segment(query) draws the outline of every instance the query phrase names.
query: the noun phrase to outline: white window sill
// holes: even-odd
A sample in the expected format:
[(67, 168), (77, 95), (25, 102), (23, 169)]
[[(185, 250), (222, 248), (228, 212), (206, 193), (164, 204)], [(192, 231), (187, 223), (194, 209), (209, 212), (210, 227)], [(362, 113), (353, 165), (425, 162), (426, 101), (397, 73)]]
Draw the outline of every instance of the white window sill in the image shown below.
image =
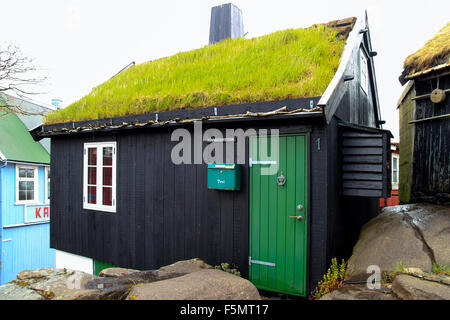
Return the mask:
[(90, 205), (84, 204), (83, 207), (83, 209), (97, 211), (109, 212), (114, 213), (116, 212), (116, 208), (111, 206), (92, 205)]
[(14, 205), (19, 205), (36, 206), (42, 206), (49, 205), (49, 203), (33, 202), (15, 202)]

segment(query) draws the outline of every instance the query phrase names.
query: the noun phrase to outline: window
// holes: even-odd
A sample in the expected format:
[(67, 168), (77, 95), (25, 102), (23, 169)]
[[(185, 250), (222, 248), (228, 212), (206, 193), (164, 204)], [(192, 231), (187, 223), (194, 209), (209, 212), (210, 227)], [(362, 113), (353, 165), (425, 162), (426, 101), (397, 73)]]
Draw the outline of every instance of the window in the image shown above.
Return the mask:
[(398, 188), (399, 168), (399, 157), (396, 155), (392, 155), (392, 187), (393, 189), (397, 189)]
[(83, 208), (104, 211), (115, 212), (116, 208), (115, 197), (116, 181), (116, 142), (102, 142), (100, 143), (84, 143), (84, 150), (83, 201)]
[(45, 167), (45, 203), (49, 203), (50, 201), (50, 167)]
[(360, 49), (360, 83), (363, 90), (367, 95), (368, 92), (368, 69), (367, 58), (363, 50), (364, 49)]
[(38, 193), (38, 172), (37, 167), (16, 165), (16, 203), (37, 203), (38, 201), (37, 197)]

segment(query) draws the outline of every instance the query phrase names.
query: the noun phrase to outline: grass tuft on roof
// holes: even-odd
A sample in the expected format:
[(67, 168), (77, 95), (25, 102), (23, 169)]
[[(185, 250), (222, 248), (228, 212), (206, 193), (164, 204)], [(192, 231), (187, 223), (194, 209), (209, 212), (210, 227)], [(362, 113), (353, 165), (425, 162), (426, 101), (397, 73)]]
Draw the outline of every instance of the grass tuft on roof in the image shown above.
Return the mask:
[(322, 95), (336, 71), (345, 45), (345, 40), (337, 36), (335, 29), (322, 25), (304, 29), (290, 29), (255, 38), (227, 40), (195, 50), (179, 53), (172, 56), (140, 64), (128, 69), (93, 89), (91, 93), (65, 108), (48, 114), (45, 119), (45, 123), (54, 123), (95, 119), (171, 110), (275, 100), (288, 99)]
[(432, 38), (421, 48), (413, 54), (409, 55), (404, 62), (405, 75), (409, 75), (443, 64), (450, 64), (450, 21)]

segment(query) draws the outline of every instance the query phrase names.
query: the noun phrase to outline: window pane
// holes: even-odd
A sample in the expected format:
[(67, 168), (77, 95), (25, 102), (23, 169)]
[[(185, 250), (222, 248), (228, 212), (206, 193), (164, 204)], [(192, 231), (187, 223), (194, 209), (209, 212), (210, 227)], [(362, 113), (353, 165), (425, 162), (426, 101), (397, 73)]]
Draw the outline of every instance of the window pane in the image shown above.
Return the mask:
[(398, 165), (397, 160), (398, 159), (394, 157), (393, 160), (393, 166), (394, 170), (397, 169)]
[(26, 188), (28, 191), (34, 191), (34, 181), (27, 181), (26, 184), (27, 185)]
[(47, 186), (47, 199), (50, 199), (50, 181), (48, 181)]
[(29, 178), (33, 178), (34, 176), (34, 169), (27, 169), (27, 177)]
[(97, 177), (96, 174), (96, 167), (88, 167), (88, 184), (94, 184), (95, 186)]
[(112, 167), (104, 167), (103, 170), (103, 185), (108, 186), (112, 186)]
[(27, 193), (27, 200), (34, 200), (34, 192), (33, 190), (29, 190), (25, 193)]
[(24, 168), (19, 168), (19, 177), (26, 177), (26, 169)]
[(112, 152), (113, 148), (111, 147), (104, 147), (103, 150), (103, 165), (106, 166), (112, 166)]
[(103, 205), (107, 205), (111, 206), (112, 204), (112, 187), (103, 187)]
[(50, 168), (48, 168), (47, 171), (47, 179), (50, 180)]
[(19, 200), (26, 200), (26, 191), (20, 191), (19, 189)]
[(95, 204), (96, 204), (96, 187), (89, 186), (88, 189), (88, 203)]
[(19, 191), (26, 191), (27, 189), (27, 182), (25, 181), (19, 181)]
[(91, 165), (96, 165), (97, 155), (97, 148), (88, 148), (88, 164)]

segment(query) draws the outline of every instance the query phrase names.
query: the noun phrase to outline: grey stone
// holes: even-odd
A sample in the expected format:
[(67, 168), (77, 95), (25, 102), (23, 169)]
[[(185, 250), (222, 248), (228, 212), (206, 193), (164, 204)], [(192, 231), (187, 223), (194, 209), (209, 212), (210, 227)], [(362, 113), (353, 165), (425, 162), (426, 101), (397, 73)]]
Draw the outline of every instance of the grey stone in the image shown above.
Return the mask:
[(382, 287), (379, 289), (368, 289), (366, 285), (346, 285), (325, 295), (320, 298), (320, 300), (397, 300), (392, 294), (391, 290), (386, 287)]
[(431, 270), (432, 266), (432, 261), (421, 239), (417, 237), (417, 232), (411, 225), (410, 218), (407, 214), (411, 209), (411, 205), (397, 206), (384, 208), (383, 212), (362, 227), (359, 239), (353, 250), (352, 256), (349, 260), (345, 280), (360, 281), (366, 280), (370, 276), (366, 272), (369, 265), (376, 265), (380, 267), (381, 271), (392, 272), (400, 262), (405, 267), (416, 267), (425, 270)]
[(18, 274), (17, 278), (8, 284), (0, 287), (0, 299), (29, 299), (33, 300), (40, 299), (65, 300), (87, 300), (110, 299), (123, 299), (132, 287), (138, 284), (159, 281), (181, 276), (194, 272), (211, 268), (212, 267), (199, 259), (191, 259), (184, 261), (180, 261), (168, 266), (163, 267), (157, 270), (140, 271), (131, 269), (115, 268), (111, 268), (103, 270), (102, 277), (97, 277), (80, 271), (64, 269), (46, 268), (35, 270), (24, 270)]
[(22, 284), (18, 284), (13, 281), (0, 286), (0, 300), (45, 300), (46, 298), (35, 291), (30, 289)]
[(211, 269), (211, 266), (200, 259), (195, 258), (193, 259), (179, 261), (170, 265), (159, 268), (161, 269), (156, 270), (155, 275), (162, 278), (174, 278), (169, 275), (175, 275), (177, 276), (184, 275), (206, 269)]
[(449, 248), (450, 240), (450, 206), (437, 205), (433, 204), (415, 204), (410, 206), (409, 204), (407, 213), (419, 233), (419, 236), (423, 237), (426, 244), (431, 250), (437, 263), (440, 265), (450, 265), (450, 252)]
[(129, 300), (237, 300), (260, 300), (259, 293), (255, 286), (247, 280), (223, 271), (211, 269), (206, 269), (195, 272), (179, 277), (171, 279), (134, 286), (127, 298)]
[(139, 272), (139, 270), (130, 269), (122, 268), (105, 268), (107, 269), (103, 269), (99, 274), (100, 277), (122, 277), (127, 276), (134, 273)]
[(408, 275), (401, 274), (396, 277), (392, 285), (392, 290), (395, 295), (399, 298), (403, 300), (450, 300), (450, 286), (436, 282), (420, 279), (416, 277)]

